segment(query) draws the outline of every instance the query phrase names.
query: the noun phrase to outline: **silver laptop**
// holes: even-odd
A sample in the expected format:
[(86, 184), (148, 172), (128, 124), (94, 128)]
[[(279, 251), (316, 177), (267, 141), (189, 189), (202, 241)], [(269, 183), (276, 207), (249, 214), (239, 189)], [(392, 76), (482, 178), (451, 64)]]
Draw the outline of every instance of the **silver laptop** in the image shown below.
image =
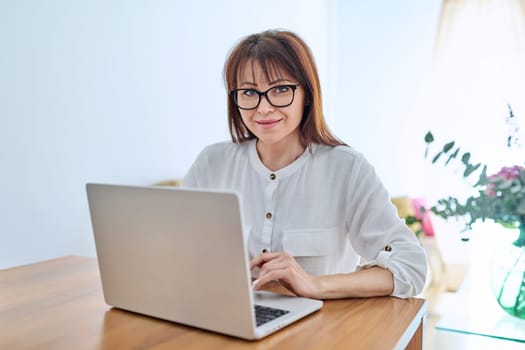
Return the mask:
[(322, 301), (283, 295), (267, 292), (253, 292), (251, 285), (251, 276), (242, 221), (240, 198), (236, 193), (215, 191), (162, 187), (142, 187), (104, 184), (87, 184), (87, 193), (105, 302), (111, 306), (183, 324), (247, 339), (259, 339), (321, 308)]

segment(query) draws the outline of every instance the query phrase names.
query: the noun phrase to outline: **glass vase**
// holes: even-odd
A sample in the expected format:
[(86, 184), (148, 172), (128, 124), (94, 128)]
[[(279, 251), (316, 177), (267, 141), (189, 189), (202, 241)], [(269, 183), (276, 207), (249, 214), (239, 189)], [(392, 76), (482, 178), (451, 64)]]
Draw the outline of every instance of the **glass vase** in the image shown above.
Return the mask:
[[(514, 239), (504, 246), (503, 249), (498, 249), (491, 264), (491, 282), (493, 291), (497, 301), (501, 308), (511, 315), (521, 319), (525, 319), (525, 222), (521, 222), (519, 230), (519, 235), (517, 240), (515, 240), (516, 236), (514, 234)], [(507, 230), (512, 231), (516, 232), (516, 230)]]

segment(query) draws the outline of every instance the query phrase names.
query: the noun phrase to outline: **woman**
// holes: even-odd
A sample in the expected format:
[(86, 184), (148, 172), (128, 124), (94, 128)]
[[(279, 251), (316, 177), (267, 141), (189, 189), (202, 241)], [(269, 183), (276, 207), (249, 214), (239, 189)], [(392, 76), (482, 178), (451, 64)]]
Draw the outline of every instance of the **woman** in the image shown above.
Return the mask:
[[(320, 85), (316, 67), (309, 47), (293, 32), (273, 30), (247, 36), (234, 47), (226, 61), (224, 74), (228, 93), (228, 119), (232, 141), (211, 145), (203, 150), (183, 180), (183, 186), (238, 191), (242, 196), (244, 221), (249, 228), (248, 246), (251, 268), (257, 275), (254, 288), (259, 289), (276, 280), (299, 296), (321, 299), (391, 295), (399, 297), (414, 296), (421, 291), (425, 281), (426, 259), (424, 252), (415, 236), (398, 216), (387, 192), (370, 165), (362, 155), (333, 136), (328, 129), (323, 115)], [(368, 262), (358, 267), (360, 255)]]

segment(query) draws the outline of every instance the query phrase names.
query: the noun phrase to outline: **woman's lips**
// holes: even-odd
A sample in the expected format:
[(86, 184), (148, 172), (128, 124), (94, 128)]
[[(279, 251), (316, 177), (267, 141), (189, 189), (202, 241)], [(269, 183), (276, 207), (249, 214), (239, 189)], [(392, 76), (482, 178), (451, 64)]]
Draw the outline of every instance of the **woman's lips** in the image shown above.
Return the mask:
[(256, 121), (257, 125), (265, 129), (268, 129), (273, 127), (277, 125), (282, 119), (269, 119), (267, 120), (262, 120)]

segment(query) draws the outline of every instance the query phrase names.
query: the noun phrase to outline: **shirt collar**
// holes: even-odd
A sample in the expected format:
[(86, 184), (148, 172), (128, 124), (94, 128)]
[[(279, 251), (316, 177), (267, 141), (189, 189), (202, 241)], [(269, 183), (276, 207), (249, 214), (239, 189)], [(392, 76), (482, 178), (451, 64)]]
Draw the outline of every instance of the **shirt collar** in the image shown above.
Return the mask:
[(284, 178), (289, 176), (297, 171), (303, 167), (306, 162), (310, 159), (315, 152), (317, 148), (317, 144), (312, 144), (311, 147), (306, 147), (302, 155), (300, 156), (290, 164), (285, 167), (280, 169), (276, 171), (272, 171), (265, 166), (260, 159), (257, 152), (256, 145), (256, 139), (250, 141), (249, 150), (249, 156), (250, 162), (254, 169), (262, 176), (267, 177), (271, 174), (275, 174), (279, 178)]

